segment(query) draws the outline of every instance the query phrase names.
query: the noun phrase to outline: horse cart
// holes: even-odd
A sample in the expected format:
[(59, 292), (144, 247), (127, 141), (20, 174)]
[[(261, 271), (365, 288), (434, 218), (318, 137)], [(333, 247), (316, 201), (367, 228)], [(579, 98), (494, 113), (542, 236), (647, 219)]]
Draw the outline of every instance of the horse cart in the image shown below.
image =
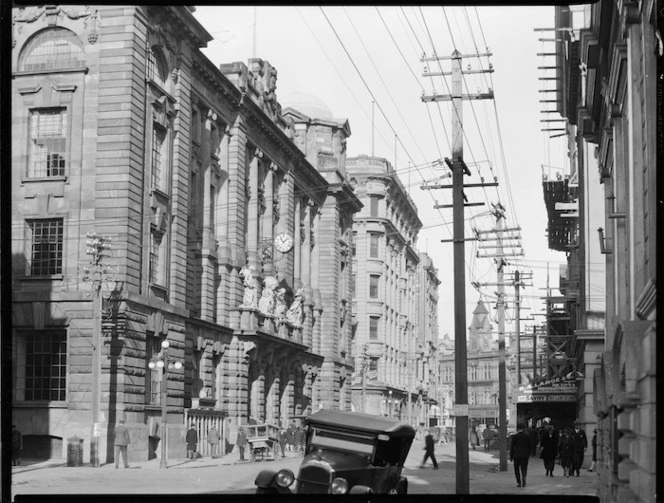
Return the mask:
[(261, 424), (257, 425), (246, 425), (245, 428), (249, 450), (249, 458), (253, 462), (259, 459), (263, 461), (270, 459), (277, 459), (278, 437), (279, 429), (277, 426), (266, 424)]

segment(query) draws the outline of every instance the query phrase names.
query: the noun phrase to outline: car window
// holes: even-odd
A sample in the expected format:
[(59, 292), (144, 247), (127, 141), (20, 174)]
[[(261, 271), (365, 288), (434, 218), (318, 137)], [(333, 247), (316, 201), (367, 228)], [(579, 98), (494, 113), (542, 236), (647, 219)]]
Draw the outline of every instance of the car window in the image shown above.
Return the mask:
[(312, 447), (321, 448), (336, 449), (369, 456), (373, 453), (374, 443), (373, 436), (367, 435), (343, 433), (315, 428), (312, 428), (310, 444)]

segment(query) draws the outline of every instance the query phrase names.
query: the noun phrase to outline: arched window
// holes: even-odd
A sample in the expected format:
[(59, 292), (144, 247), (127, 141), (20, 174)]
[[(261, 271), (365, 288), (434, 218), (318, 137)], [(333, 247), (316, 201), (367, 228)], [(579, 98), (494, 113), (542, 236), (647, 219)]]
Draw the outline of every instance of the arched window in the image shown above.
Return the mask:
[(19, 71), (37, 71), (71, 69), (82, 68), (86, 65), (81, 41), (77, 35), (69, 30), (57, 27), (41, 31), (34, 35), (26, 44), (19, 59)]
[(147, 56), (147, 66), (146, 70), (147, 78), (151, 80), (160, 86), (165, 87), (168, 71), (166, 60), (162, 51), (158, 46), (152, 46), (149, 50)]

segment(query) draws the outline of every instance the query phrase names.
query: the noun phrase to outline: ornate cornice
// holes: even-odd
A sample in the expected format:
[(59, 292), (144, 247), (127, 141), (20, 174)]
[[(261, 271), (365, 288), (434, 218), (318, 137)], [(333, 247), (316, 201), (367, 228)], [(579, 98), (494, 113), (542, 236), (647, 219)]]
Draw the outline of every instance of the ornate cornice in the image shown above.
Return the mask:
[(644, 288), (636, 302), (636, 314), (642, 319), (647, 319), (656, 307), (656, 284), (651, 278)]

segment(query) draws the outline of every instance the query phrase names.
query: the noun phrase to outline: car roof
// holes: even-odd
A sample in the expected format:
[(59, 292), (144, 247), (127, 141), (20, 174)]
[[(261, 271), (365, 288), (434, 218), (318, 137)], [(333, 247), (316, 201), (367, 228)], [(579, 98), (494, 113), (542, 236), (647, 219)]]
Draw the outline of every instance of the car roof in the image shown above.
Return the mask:
[(384, 433), (394, 437), (406, 437), (415, 435), (415, 430), (409, 425), (397, 419), (356, 412), (349, 412), (327, 409), (322, 409), (305, 418), (309, 424), (321, 425), (367, 432), (376, 434), (380, 433)]

